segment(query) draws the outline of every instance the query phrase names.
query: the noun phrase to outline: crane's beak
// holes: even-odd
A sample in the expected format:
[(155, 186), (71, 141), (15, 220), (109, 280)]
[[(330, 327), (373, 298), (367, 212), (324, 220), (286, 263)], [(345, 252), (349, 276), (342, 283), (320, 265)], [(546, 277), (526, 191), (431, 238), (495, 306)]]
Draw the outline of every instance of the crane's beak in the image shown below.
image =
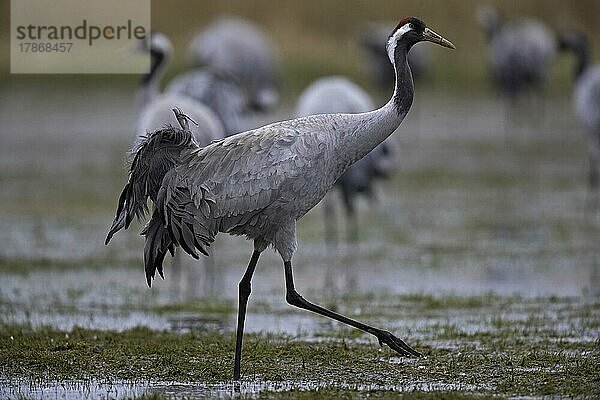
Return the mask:
[(426, 27), (422, 35), (423, 39), (423, 40), (432, 42), (448, 48), (455, 49), (455, 47), (451, 42), (427, 27)]

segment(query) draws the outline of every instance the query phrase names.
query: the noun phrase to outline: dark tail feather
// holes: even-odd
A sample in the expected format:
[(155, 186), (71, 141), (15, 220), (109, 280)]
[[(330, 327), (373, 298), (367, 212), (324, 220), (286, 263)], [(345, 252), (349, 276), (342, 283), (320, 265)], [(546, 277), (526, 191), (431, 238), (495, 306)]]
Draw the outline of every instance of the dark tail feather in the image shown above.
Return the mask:
[(175, 189), (174, 179), (176, 178), (176, 174), (168, 174), (164, 179), (165, 183), (163, 188), (159, 192), (156, 205), (162, 216), (167, 223), (165, 228), (168, 232), (170, 238), (175, 246), (180, 247), (187, 253), (195, 259), (199, 259), (198, 250), (206, 256), (210, 256), (204, 247), (209, 245), (214, 239), (214, 233), (209, 230), (197, 215), (199, 211), (194, 204), (190, 193), (189, 188), (181, 187)]
[(145, 241), (144, 256), (145, 269), (148, 286), (151, 286), (151, 282), (157, 270), (159, 274), (164, 280), (162, 264), (168, 250), (173, 256), (175, 251), (173, 242), (157, 210), (155, 210), (151, 220), (146, 228), (142, 231), (142, 235), (145, 235), (146, 239)]
[(127, 217), (126, 219), (127, 214), (125, 206), (126, 198), (130, 185), (131, 184), (127, 183), (124, 188), (119, 198), (118, 207), (115, 218), (108, 233), (105, 241), (105, 245), (108, 245), (113, 235), (117, 232), (123, 228), (128, 226), (128, 223), (126, 223)]
[(129, 180), (121, 193), (115, 218), (105, 240), (105, 244), (109, 243), (113, 235), (123, 228), (127, 229), (134, 218), (143, 219), (148, 211), (147, 199), (155, 201), (163, 178), (170, 169), (178, 164), (181, 151), (187, 148), (195, 148), (190, 131), (168, 127), (149, 133), (134, 150), (134, 157), (130, 167)]
[(106, 239), (107, 245), (115, 233), (124, 228), (127, 229), (134, 218), (143, 219), (148, 211), (148, 198), (155, 204), (152, 218), (142, 233), (145, 237), (144, 260), (146, 277), (149, 287), (157, 271), (164, 278), (162, 263), (168, 251), (174, 256), (175, 247), (179, 246), (193, 257), (198, 258), (197, 249), (204, 254), (209, 255), (202, 246), (208, 246), (214, 239), (215, 233), (203, 225), (196, 215), (197, 211), (188, 188), (177, 188), (177, 175), (174, 169), (180, 161), (182, 151), (197, 149), (189, 130), (167, 127), (151, 133), (143, 139), (134, 151), (135, 155), (130, 170), (129, 179), (120, 196), (116, 215)]

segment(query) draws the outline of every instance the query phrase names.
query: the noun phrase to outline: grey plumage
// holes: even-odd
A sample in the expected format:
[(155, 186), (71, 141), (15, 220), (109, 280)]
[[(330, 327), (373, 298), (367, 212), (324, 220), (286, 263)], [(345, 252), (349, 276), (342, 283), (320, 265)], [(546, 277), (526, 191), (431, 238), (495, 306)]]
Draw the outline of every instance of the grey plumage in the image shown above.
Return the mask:
[(266, 32), (258, 26), (246, 20), (236, 17), (224, 17), (213, 22), (194, 37), (189, 46), (189, 53), (192, 60), (197, 64), (228, 75), (243, 85), (254, 108), (260, 110), (270, 109), (278, 103), (278, 96), (279, 63), (275, 49)]
[(485, 33), (488, 41), (488, 62), (491, 76), (494, 83), (502, 92), (512, 98), (529, 89), (536, 89), (541, 87), (546, 83), (550, 68), (556, 57), (556, 46), (554, 36), (544, 23), (534, 18), (523, 18), (513, 21), (506, 22), (495, 8), (487, 5), (478, 9), (477, 18)]
[(138, 95), (138, 106), (140, 110), (147, 106), (150, 102), (160, 95), (160, 81), (164, 72), (172, 57), (173, 53), (173, 47), (171, 41), (163, 34), (159, 32), (153, 32), (143, 40), (139, 41), (133, 50), (136, 52), (149, 53), (151, 63), (149, 72), (143, 76)]
[[(247, 303), (251, 289), (250, 282), (260, 254), (271, 244), (283, 259), (286, 282), (286, 300), (291, 304), (340, 321), (372, 334), (399, 354), (417, 356), (417, 352), (391, 333), (348, 318), (307, 301), (294, 288), (291, 260), (296, 248), (296, 221), (318, 203), (348, 167), (370, 152), (396, 130), (411, 107), (414, 89), (406, 55), (413, 44), (425, 39), (453, 49), (452, 44), (426, 27), (423, 22), (415, 18), (406, 18), (400, 22), (390, 37), (387, 48), (396, 71), (396, 86), (391, 100), (375, 111), (357, 114), (323, 114), (279, 122), (228, 137), (201, 148), (192, 144), (189, 131), (172, 128), (157, 131), (143, 140), (136, 154), (128, 182), (119, 201), (119, 207), (107, 241), (117, 230), (127, 227), (134, 215), (143, 215), (143, 203), (149, 197), (155, 206), (151, 220), (144, 232), (146, 238), (145, 265), (149, 285), (155, 271), (161, 272), (162, 259), (169, 249), (179, 247), (196, 258), (199, 252), (204, 253), (219, 232), (245, 236), (254, 241), (254, 253), (239, 286), (239, 304), (234, 367), (234, 380), (240, 377), (242, 337)], [(147, 172), (142, 173), (138, 168), (144, 168)], [(153, 184), (160, 181), (159, 188)]]
[[(304, 90), (299, 98), (296, 110), (296, 116), (301, 117), (314, 114), (335, 113), (361, 113), (374, 109), (374, 105), (369, 95), (358, 86), (344, 77), (334, 76), (319, 79)], [(392, 142), (388, 139), (350, 167), (338, 178), (335, 184), (339, 189), (342, 196), (348, 217), (349, 237), (353, 239), (357, 237), (355, 209), (356, 198), (360, 193), (372, 198), (374, 196), (373, 185), (375, 179), (385, 177), (393, 170), (394, 162), (394, 154)], [(333, 222), (327, 220), (334, 212), (329, 204), (326, 210), (326, 223)]]
[(600, 65), (591, 65), (588, 39), (582, 32), (571, 31), (562, 34), (559, 38), (560, 49), (572, 51), (577, 58), (574, 76), (573, 97), (573, 106), (576, 115), (587, 134), (588, 151), (590, 159), (589, 186), (593, 190), (597, 190), (600, 186)]

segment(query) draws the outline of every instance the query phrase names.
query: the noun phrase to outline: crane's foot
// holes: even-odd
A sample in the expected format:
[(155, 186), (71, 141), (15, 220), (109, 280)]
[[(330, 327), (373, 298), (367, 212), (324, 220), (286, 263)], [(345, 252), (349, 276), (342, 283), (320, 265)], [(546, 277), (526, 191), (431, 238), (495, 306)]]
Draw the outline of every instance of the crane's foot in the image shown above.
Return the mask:
[(381, 331), (376, 335), (381, 346), (385, 344), (395, 351), (401, 355), (411, 357), (420, 357), (423, 355), (415, 350), (400, 339), (388, 331)]

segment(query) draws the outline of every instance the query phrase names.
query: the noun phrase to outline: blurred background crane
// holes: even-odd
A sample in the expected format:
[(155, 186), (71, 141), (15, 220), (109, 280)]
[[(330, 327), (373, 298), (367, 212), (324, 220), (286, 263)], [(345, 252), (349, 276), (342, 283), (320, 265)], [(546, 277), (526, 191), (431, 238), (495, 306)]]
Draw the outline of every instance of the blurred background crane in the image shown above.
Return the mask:
[(207, 106), (192, 97), (179, 93), (160, 93), (160, 80), (166, 67), (172, 56), (173, 49), (170, 40), (163, 34), (154, 31), (147, 40), (143, 40), (139, 44), (141, 51), (150, 53), (151, 59), (151, 67), (149, 73), (144, 76), (138, 95), (140, 106), (140, 111), (136, 133), (136, 142), (149, 132), (163, 127), (169, 124), (176, 125), (177, 121), (172, 111), (173, 108), (179, 108), (185, 111), (195, 123), (191, 126), (191, 132), (199, 146), (205, 146), (214, 140), (224, 137), (224, 130), (220, 120)]
[(560, 49), (572, 52), (576, 59), (573, 78), (573, 107), (576, 115), (586, 132), (589, 157), (589, 185), (591, 192), (591, 199), (593, 208), (599, 211), (600, 201), (600, 127), (600, 65), (590, 63), (591, 58), (588, 38), (583, 33), (576, 31), (570, 31), (562, 34), (559, 39)]
[(496, 87), (514, 103), (517, 97), (529, 90), (542, 90), (548, 79), (552, 65), (556, 56), (556, 45), (555, 36), (547, 26), (537, 18), (529, 17), (521, 17), (513, 21), (506, 21), (497, 9), (491, 6), (482, 6), (477, 11), (477, 19), (486, 35), (488, 46), (488, 62), (491, 78)]
[(236, 80), (223, 73), (204, 68), (179, 75), (171, 81), (166, 89), (167, 93), (187, 96), (204, 104), (212, 110), (224, 127), (227, 136), (249, 129), (255, 124), (254, 113), (249, 103), (248, 97), (242, 85), (238, 84)]
[(198, 33), (189, 44), (189, 56), (195, 64), (200, 65), (227, 75), (231, 79), (240, 84), (246, 90), (248, 105), (257, 110), (269, 110), (276, 106), (279, 100), (278, 80), (280, 75), (278, 56), (267, 32), (257, 25), (247, 20), (237, 17), (220, 17)]
[(166, 91), (187, 95), (209, 106), (219, 117), (228, 135), (247, 130), (256, 127), (254, 112), (266, 112), (272, 110), (279, 102), (279, 64), (277, 52), (267, 33), (257, 25), (238, 17), (220, 17), (198, 33), (188, 44), (188, 57), (198, 68), (179, 76), (170, 83)]
[[(376, 178), (385, 178), (391, 173), (395, 164), (394, 157), (396, 156), (391, 138), (381, 144), (366, 156), (352, 166), (337, 180), (335, 185), (339, 192), (345, 208), (347, 235), (348, 240), (356, 245), (358, 241), (359, 231), (356, 210), (357, 195), (362, 194), (372, 203), (376, 200), (374, 186)], [(365, 112), (375, 109), (374, 104), (368, 93), (346, 78), (339, 76), (319, 78), (303, 91), (299, 98), (296, 108), (295, 116), (300, 117), (317, 114), (349, 113), (353, 114)], [(337, 232), (335, 214), (335, 204), (331, 193), (325, 198), (323, 207), (327, 241), (332, 244), (337, 243)], [(393, 67), (384, 73), (393, 75)]]

